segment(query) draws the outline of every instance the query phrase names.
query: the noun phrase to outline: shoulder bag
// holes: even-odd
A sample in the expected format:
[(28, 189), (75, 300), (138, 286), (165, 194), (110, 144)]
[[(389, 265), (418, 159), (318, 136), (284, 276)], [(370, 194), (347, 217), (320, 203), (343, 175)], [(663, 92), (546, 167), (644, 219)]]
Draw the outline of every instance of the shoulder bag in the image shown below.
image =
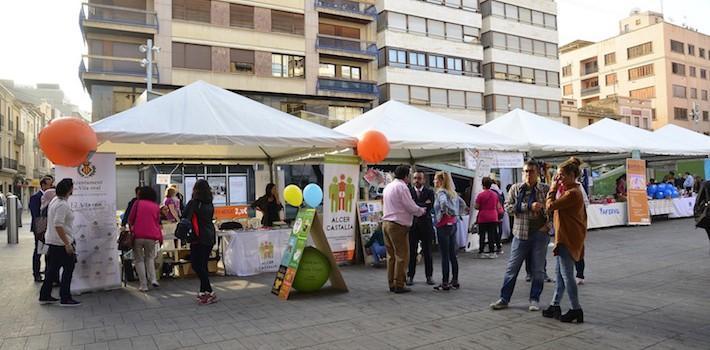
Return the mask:
[[(189, 215), (184, 215), (180, 219), (176, 226), (175, 233), (174, 232), (175, 237), (189, 244), (194, 243), (198, 240), (198, 234), (195, 229), (195, 225), (193, 225), (193, 221), (196, 221), (196, 215), (194, 211), (194, 202), (190, 201), (186, 208), (186, 213)], [(201, 208), (201, 203), (199, 205)]]
[[(119, 235), (117, 242), (118, 246), (118, 250), (123, 251), (128, 251), (133, 249), (135, 238), (133, 231), (132, 233), (133, 228), (133, 224), (129, 230), (122, 230)], [(131, 212), (138, 209), (138, 205), (139, 201), (134, 202), (135, 208), (132, 208)], [(139, 215), (137, 210), (135, 213), (136, 218)]]

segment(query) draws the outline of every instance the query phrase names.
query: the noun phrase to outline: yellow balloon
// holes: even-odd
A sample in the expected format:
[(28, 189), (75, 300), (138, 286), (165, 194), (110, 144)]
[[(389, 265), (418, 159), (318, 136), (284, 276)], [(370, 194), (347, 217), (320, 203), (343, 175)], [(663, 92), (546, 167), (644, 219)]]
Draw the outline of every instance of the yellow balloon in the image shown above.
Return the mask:
[(303, 200), (303, 195), (301, 189), (297, 186), (292, 184), (285, 187), (284, 192), (284, 198), (287, 203), (292, 206), (298, 207), (302, 204)]

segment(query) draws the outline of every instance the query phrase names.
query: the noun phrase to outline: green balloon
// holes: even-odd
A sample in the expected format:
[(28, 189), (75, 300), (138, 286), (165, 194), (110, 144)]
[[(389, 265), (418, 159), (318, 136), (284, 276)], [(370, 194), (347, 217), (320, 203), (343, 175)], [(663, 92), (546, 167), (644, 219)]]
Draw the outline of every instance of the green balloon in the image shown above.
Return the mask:
[(300, 292), (313, 292), (319, 290), (326, 282), (329, 278), (331, 270), (331, 266), (326, 256), (317, 249), (309, 246), (304, 249), (296, 275), (292, 287)]

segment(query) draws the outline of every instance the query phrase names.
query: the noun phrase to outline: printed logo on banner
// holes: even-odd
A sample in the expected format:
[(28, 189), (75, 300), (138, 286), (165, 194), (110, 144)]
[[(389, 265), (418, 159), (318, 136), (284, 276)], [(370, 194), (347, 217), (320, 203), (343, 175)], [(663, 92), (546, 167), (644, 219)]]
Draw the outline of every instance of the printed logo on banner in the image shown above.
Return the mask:
[(88, 178), (94, 176), (96, 173), (96, 166), (94, 165), (89, 161), (85, 162), (81, 165), (82, 166), (77, 167), (78, 174), (82, 177), (84, 178)]
[(599, 208), (600, 214), (605, 215), (620, 215), (621, 213), (621, 211), (617, 208)]

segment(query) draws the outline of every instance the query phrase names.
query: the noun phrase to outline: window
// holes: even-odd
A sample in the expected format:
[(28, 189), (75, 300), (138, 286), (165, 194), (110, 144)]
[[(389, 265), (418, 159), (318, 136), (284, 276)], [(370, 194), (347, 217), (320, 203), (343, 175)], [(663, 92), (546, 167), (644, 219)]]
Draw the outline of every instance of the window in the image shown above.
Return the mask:
[(237, 27), (250, 28), (254, 28), (254, 7), (250, 6), (235, 4), (229, 4), (230, 8), (230, 26)]
[(655, 94), (655, 86), (652, 86), (644, 88), (629, 91), (630, 97), (634, 98), (643, 99), (652, 99), (656, 97)]
[(604, 60), (605, 66), (611, 65), (616, 63), (615, 51), (611, 53), (607, 54), (604, 55)]
[(705, 101), (708, 101), (708, 91), (706, 90), (701, 90), (701, 99)]
[(471, 92), (467, 92), (465, 93), (466, 97), (466, 108), (469, 109), (475, 109), (479, 110), (482, 109), (483, 105), (483, 97), (482, 93)]
[(493, 47), (530, 54), (531, 53), (535, 55), (553, 57), (557, 58), (557, 53), (558, 49), (556, 44), (535, 40), (497, 32), (485, 32), (482, 37), (482, 43), (484, 48)]
[(703, 111), (702, 114), (703, 117), (703, 121), (708, 121), (709, 119), (709, 112), (707, 111)]
[(646, 55), (652, 53), (652, 42), (648, 42), (643, 44), (642, 44), (628, 48), (627, 51), (627, 58), (630, 59)]
[(688, 111), (686, 108), (682, 108), (674, 107), (674, 119), (679, 120), (687, 120), (688, 118)]
[(178, 68), (198, 69), (205, 70), (212, 70), (211, 59), (211, 48), (210, 46), (179, 43), (172, 43), (172, 55), (173, 67)]
[(415, 66), (426, 67), (426, 58), (424, 53), (413, 52), (409, 52), (409, 63), (411, 66)]
[(446, 59), (446, 64), (447, 70), (452, 71), (461, 72), (463, 69), (463, 60), (459, 58), (450, 58), (450, 57)]
[(699, 52), (698, 56), (702, 58), (705, 58), (705, 49), (701, 48), (699, 48)]
[(707, 79), (707, 73), (706, 69), (700, 69), (700, 78), (705, 79)]
[(671, 41), (671, 51), (683, 54), (684, 52), (684, 43), (678, 41), (672, 40)]
[(597, 76), (592, 78), (586, 79), (581, 81), (581, 90), (583, 91), (591, 89), (598, 88), (598, 80)]
[(306, 104), (302, 103), (286, 102), (282, 102), (281, 105), (281, 111), (285, 112), (286, 113), (294, 115), (298, 115), (300, 111), (305, 111), (306, 109)]
[(322, 34), (341, 37), (356, 39), (360, 40), (360, 31), (358, 28), (336, 25), (324, 23), (319, 23), (319, 33)]
[(447, 90), (443, 89), (430, 88), (430, 105), (434, 107), (446, 107), (448, 99), (447, 94)]
[(210, 23), (211, 19), (211, 0), (173, 0), (172, 5), (172, 18), (183, 20)]
[(274, 32), (302, 35), (304, 34), (304, 15), (302, 14), (288, 12), (275, 10), (271, 10), (271, 31)]
[(695, 88), (690, 88), (690, 98), (693, 99), (697, 99), (697, 89)]
[(628, 70), (628, 79), (630, 80), (634, 80), (639, 79), (645, 77), (654, 75), (654, 73), (653, 64), (649, 64), (643, 66), (632, 68)]
[(690, 44), (688, 44), (688, 54), (691, 55), (695, 55), (695, 46)]
[(683, 64), (673, 62), (672, 65), (672, 72), (673, 74), (685, 76), (686, 75), (685, 70), (685, 65)]
[(334, 119), (340, 121), (347, 121), (351, 120), (360, 115), (363, 114), (364, 110), (363, 107), (339, 106), (328, 106), (328, 115), (330, 119)]
[(572, 67), (571, 65), (567, 65), (562, 68), (562, 76), (565, 77), (571, 76), (572, 72)]
[(385, 12), (387, 14), (386, 19), (386, 23), (389, 28), (402, 30), (405, 31), (407, 30), (407, 16), (399, 13)]
[(533, 43), (531, 39), (525, 38), (520, 38), (520, 50), (521, 52), (530, 54), (533, 53)]
[(412, 86), (410, 88), (410, 103), (415, 104), (422, 104), (427, 105), (429, 102), (428, 88), (424, 87)]
[(643, 128), (645, 129), (649, 129), (648, 120), (647, 118), (643, 118)]
[[(426, 28), (424, 33), (428, 33), (428, 36), (443, 38), (445, 37), (445, 23), (440, 21), (432, 20), (428, 19), (427, 22), (428, 28), (428, 32)], [(459, 41), (461, 37), (462, 36), (459, 36)]]
[(556, 17), (553, 15), (549, 14), (545, 13), (547, 14), (544, 14), (545, 27), (556, 29)]
[(465, 95), (464, 91), (450, 90), (449, 91), (449, 107), (452, 108), (460, 108), (462, 109), (466, 107), (465, 100)]
[(397, 100), (403, 102), (409, 103), (409, 87), (405, 85), (390, 84), (389, 87), (390, 99)]
[(568, 96), (573, 94), (572, 84), (568, 84), (563, 86), (563, 94), (564, 96)]
[(359, 67), (347, 66), (341, 66), (341, 77), (346, 79), (357, 80), (361, 80), (361, 68)]
[(477, 41), (480, 37), (480, 29), (475, 27), (463, 26), (463, 41), (466, 43), (473, 43)]
[(237, 73), (247, 73), (251, 74), (254, 73), (254, 51), (248, 50), (234, 49), (230, 49), (230, 72)]
[(570, 125), (570, 117), (562, 117), (563, 119), (563, 123), (566, 125)]
[(596, 57), (582, 61), (581, 63), (581, 67), (582, 75), (585, 75), (594, 73), (598, 72), (598, 65)]
[(463, 34), (463, 30), (461, 25), (449, 23), (446, 23), (445, 30), (446, 28), (446, 38), (450, 40), (458, 41), (462, 40)]
[(610, 73), (612, 74), (607, 74), (605, 77), (605, 86), (608, 86), (613, 85), (617, 83), (617, 74), (615, 73)]
[(689, 76), (692, 77), (696, 77), (696, 67), (693, 66), (689, 66)]
[(525, 23), (532, 23), (532, 12), (530, 9), (524, 8), (520, 7), (522, 8), (519, 8), (519, 21)]
[(445, 68), (445, 59), (443, 56), (429, 55), (429, 59), (428, 63), (429, 67), (434, 69), (435, 71), (439, 70), (443, 71)]
[(321, 77), (327, 77), (334, 78), (336, 75), (336, 66), (335, 64), (325, 63), (320, 63), (319, 66), (319, 70), (318, 75)]
[(535, 81), (533, 82), (537, 85), (546, 85), (546, 72), (541, 70), (536, 70), (534, 71), (534, 75)]
[(491, 11), (492, 15), (496, 16), (505, 17), (505, 6), (503, 3), (496, 1), (491, 1)]
[(686, 92), (686, 87), (678, 85), (673, 85), (672, 88), (673, 93), (673, 97), (681, 98), (685, 98), (687, 97)]
[(406, 64), (406, 51), (402, 50), (393, 49), (389, 49), (388, 60), (389, 62), (404, 65)]
[[(408, 27), (408, 31), (418, 33), (425, 34), (427, 33), (426, 28), (426, 21), (424, 18), (420, 17), (413, 16), (409, 16), (407, 17)], [(443, 28), (442, 29), (442, 37), (443, 35)], [(443, 22), (442, 25), (443, 26)]]
[(297, 56), (277, 54), (272, 54), (272, 76), (277, 77), (286, 77), (290, 78), (295, 77), (304, 77), (305, 69), (305, 58), (301, 56)]

